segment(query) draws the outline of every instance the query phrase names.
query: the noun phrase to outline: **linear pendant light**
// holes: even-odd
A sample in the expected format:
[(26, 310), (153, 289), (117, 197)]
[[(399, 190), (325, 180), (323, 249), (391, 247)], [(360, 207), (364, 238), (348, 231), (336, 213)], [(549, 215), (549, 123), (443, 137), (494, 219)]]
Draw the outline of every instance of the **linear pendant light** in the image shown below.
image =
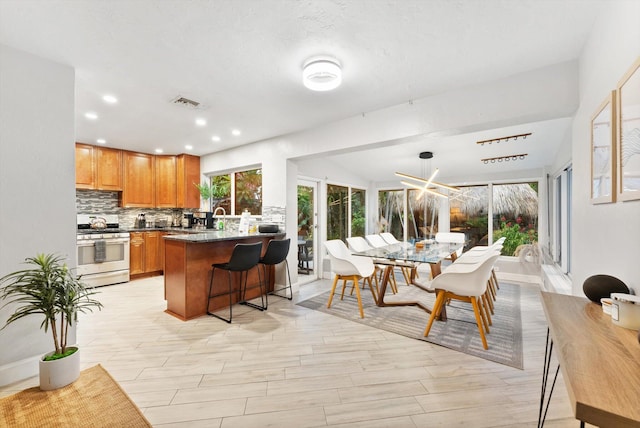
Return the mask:
[[(408, 174), (397, 172), (394, 174), (400, 177), (415, 181), (417, 183), (405, 181), (401, 181), (401, 184), (415, 189), (419, 189), (420, 191), (418, 198), (422, 197), (425, 192), (439, 197), (448, 198), (448, 196), (442, 193), (429, 189), (430, 186), (444, 188), (456, 192), (460, 191), (460, 189), (456, 187), (433, 181), (439, 170), (437, 167), (428, 179), (426, 179)], [(430, 159), (434, 156), (432, 152), (421, 152), (419, 156), (422, 159)]]

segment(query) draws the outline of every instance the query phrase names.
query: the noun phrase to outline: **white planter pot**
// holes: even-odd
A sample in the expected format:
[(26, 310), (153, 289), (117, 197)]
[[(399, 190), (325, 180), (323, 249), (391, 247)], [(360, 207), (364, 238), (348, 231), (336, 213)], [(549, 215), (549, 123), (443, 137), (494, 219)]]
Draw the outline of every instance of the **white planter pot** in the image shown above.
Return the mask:
[[(46, 391), (60, 388), (70, 384), (79, 378), (80, 372), (80, 349), (67, 357), (51, 361), (45, 361), (42, 358), (39, 362), (39, 371), (40, 389)], [(45, 357), (54, 353), (50, 351)]]

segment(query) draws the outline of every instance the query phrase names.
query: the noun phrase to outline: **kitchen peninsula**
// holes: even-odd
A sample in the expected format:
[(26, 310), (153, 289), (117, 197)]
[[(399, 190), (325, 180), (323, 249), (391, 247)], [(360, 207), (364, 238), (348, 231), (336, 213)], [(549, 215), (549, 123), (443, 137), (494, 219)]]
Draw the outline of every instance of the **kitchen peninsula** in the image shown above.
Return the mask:
[[(228, 307), (229, 300), (226, 295), (217, 297), (208, 302), (208, 295), (211, 276), (211, 264), (216, 263), (224, 263), (228, 261), (236, 244), (262, 242), (262, 255), (266, 250), (267, 244), (272, 239), (284, 239), (285, 233), (255, 233), (241, 234), (231, 231), (209, 231), (201, 233), (194, 233), (164, 236), (164, 281), (167, 306), (166, 312), (182, 320), (187, 320), (206, 315), (208, 303), (210, 312)], [(248, 275), (246, 299), (259, 298), (258, 277), (257, 269), (252, 269)], [(215, 276), (214, 290), (225, 290), (228, 286), (228, 276), (224, 274)], [(236, 291), (239, 286), (238, 275), (234, 273), (232, 279)], [(266, 289), (272, 291), (274, 274), (270, 274), (271, 280)], [(239, 300), (236, 292), (232, 297), (234, 303)]]

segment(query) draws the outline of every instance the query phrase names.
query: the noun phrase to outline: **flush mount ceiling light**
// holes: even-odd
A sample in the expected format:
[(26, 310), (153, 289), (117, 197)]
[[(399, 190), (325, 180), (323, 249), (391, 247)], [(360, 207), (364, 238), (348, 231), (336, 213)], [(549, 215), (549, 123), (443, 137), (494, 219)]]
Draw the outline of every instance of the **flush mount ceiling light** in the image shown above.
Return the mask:
[(309, 89), (315, 91), (327, 91), (335, 89), (341, 84), (342, 78), (342, 73), (340, 63), (336, 60), (332, 58), (322, 57), (318, 57), (307, 60), (303, 67), (303, 84)]

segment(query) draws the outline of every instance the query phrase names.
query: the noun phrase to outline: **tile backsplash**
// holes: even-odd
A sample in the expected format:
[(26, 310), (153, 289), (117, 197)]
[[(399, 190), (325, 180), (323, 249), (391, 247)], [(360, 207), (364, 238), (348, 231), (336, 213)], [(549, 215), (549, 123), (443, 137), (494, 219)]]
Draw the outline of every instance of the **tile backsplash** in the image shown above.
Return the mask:
[[(124, 228), (131, 228), (135, 227), (135, 221), (139, 213), (145, 213), (147, 222), (153, 222), (164, 219), (170, 226), (173, 215), (197, 211), (196, 209), (148, 208), (126, 208), (118, 206), (118, 192), (76, 189), (76, 206), (78, 214), (114, 214), (118, 215), (120, 226)], [(279, 225), (280, 230), (285, 231), (285, 207), (263, 206), (262, 216), (255, 219), (259, 222), (272, 223)], [(237, 230), (239, 223), (239, 216), (226, 218), (226, 226), (228, 230)]]

